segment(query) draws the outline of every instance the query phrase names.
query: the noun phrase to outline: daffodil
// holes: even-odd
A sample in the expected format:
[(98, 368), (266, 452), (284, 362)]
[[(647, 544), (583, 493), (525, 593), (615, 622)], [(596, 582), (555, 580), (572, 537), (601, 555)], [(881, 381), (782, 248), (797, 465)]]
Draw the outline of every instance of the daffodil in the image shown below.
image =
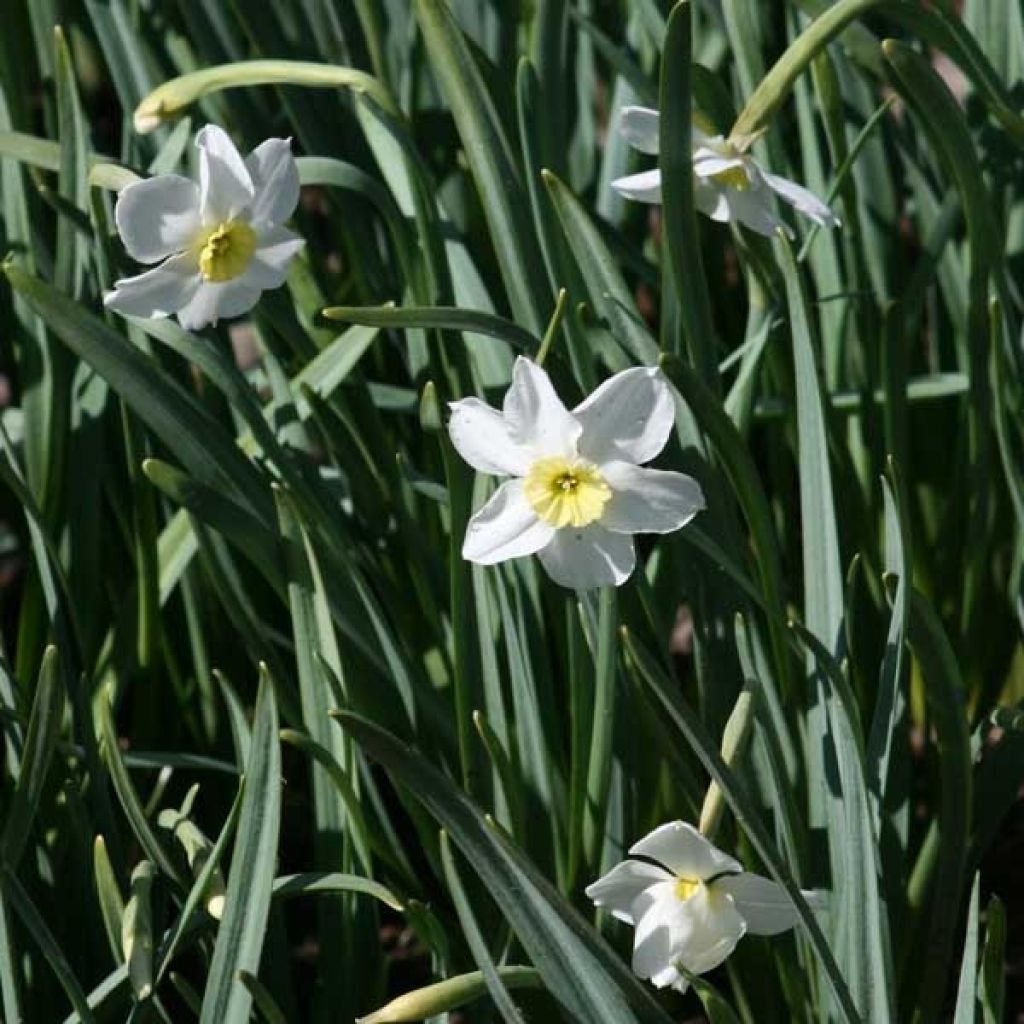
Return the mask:
[(462, 553), (468, 560), (487, 565), (537, 553), (549, 575), (562, 586), (580, 590), (625, 582), (635, 567), (634, 533), (667, 533), (681, 528), (705, 507), (699, 484), (684, 474), (641, 468), (665, 446), (674, 422), (674, 401), (667, 382), (656, 368), (631, 368), (608, 379), (570, 413), (563, 405), (542, 367), (520, 356), (514, 366), (512, 382), (500, 411), (473, 397), (452, 403), (449, 430), (452, 442), (463, 458), (480, 473), (510, 477), (469, 521)]
[[(794, 927), (798, 914), (786, 890), (769, 879), (743, 870), (740, 863), (717, 848), (692, 825), (677, 820), (660, 826), (630, 848), (629, 855), (645, 859), (623, 861), (585, 890), (595, 904), (608, 909), (616, 918), (635, 927), (632, 967), (635, 974), (660, 988), (669, 986), (683, 993), (689, 984), (683, 972), (700, 975), (720, 965), (731, 954), (744, 934), (775, 935)], [(802, 893), (812, 905), (820, 904), (817, 893)]]
[(289, 140), (268, 138), (243, 160), (227, 134), (217, 126), (208, 125), (198, 132), (195, 143), (199, 151), (199, 183), (177, 174), (161, 175), (130, 184), (120, 192), (115, 209), (116, 225), (129, 256), (141, 263), (158, 265), (142, 274), (116, 281), (114, 290), (105, 296), (105, 305), (122, 313), (144, 317), (163, 317), (175, 313), (185, 329), (198, 329), (221, 318), (242, 315), (256, 303), (262, 291), (279, 287), (284, 281), (290, 261), (304, 242), (281, 224), (293, 214), (299, 198), (299, 179)]
[[(717, 222), (736, 221), (763, 235), (771, 236), (781, 227), (790, 237), (793, 233), (775, 213), (776, 196), (822, 227), (835, 227), (840, 223), (827, 204), (801, 185), (764, 170), (747, 151), (749, 139), (735, 140), (707, 132), (696, 122), (691, 128), (691, 142), (695, 208)], [(620, 131), (633, 147), (646, 154), (657, 154), (659, 149), (659, 114), (655, 110), (639, 107), (625, 107), (621, 114)], [(612, 187), (625, 197), (645, 203), (661, 203), (661, 171), (656, 168), (612, 181)]]

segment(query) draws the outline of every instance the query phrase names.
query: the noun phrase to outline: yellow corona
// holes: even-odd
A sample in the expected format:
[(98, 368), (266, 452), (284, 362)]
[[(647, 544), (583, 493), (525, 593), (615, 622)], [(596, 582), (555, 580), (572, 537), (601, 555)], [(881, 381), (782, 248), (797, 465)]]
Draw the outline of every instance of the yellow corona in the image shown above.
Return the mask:
[(676, 880), (674, 888), (675, 896), (682, 901), (686, 901), (697, 892), (702, 883), (700, 881), (680, 876)]
[(557, 528), (586, 526), (600, 519), (605, 505), (612, 495), (611, 489), (593, 464), (580, 460), (570, 461), (559, 456), (539, 460), (532, 465), (524, 481), (524, 493), (527, 500), (540, 519)]
[(199, 243), (199, 268), (204, 280), (214, 283), (226, 282), (241, 275), (247, 267), (255, 251), (257, 241), (255, 232), (246, 221), (236, 220), (216, 225), (203, 236)]

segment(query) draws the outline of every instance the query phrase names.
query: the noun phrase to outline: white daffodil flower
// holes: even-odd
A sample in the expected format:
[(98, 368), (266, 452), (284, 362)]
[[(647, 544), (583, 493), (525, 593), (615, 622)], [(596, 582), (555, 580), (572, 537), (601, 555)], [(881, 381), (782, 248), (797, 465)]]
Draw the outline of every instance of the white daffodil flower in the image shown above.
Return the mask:
[(142, 317), (163, 317), (175, 313), (184, 328), (192, 330), (247, 312), (256, 303), (262, 291), (279, 287), (284, 282), (288, 265), (304, 242), (281, 224), (293, 214), (299, 198), (299, 178), (289, 139), (266, 139), (244, 161), (226, 133), (218, 126), (206, 125), (195, 137), (199, 154), (199, 184), (177, 174), (162, 175), (130, 184), (120, 192), (115, 209), (116, 225), (129, 256), (143, 264), (159, 264), (145, 273), (116, 281), (114, 290), (105, 296), (105, 305), (119, 312)]
[[(787, 891), (769, 879), (743, 870), (739, 862), (719, 850), (693, 826), (678, 820), (661, 826), (631, 847), (629, 854), (649, 859), (624, 861), (586, 889), (586, 894), (596, 905), (607, 908), (616, 918), (636, 927), (632, 965), (635, 974), (660, 988), (669, 986), (683, 993), (689, 984), (680, 967), (692, 974), (706, 973), (721, 964), (733, 951), (744, 934), (774, 935), (792, 928), (799, 917)], [(820, 904), (817, 892), (802, 893), (813, 906)]]
[[(707, 133), (695, 123), (691, 129), (695, 208), (717, 222), (736, 221), (763, 235), (771, 236), (781, 227), (791, 238), (793, 233), (776, 214), (774, 196), (779, 197), (820, 226), (830, 228), (840, 224), (828, 205), (807, 189), (787, 179), (765, 171), (743, 147), (721, 135)], [(657, 155), (659, 149), (659, 113), (655, 110), (639, 107), (627, 107), (622, 110), (619, 128), (630, 145), (644, 153)], [(620, 178), (610, 183), (622, 196), (641, 202), (656, 204), (661, 202), (661, 171), (655, 169)]]
[(667, 382), (656, 368), (632, 368), (611, 377), (570, 413), (558, 397), (545, 371), (531, 361), (519, 356), (500, 412), (474, 397), (451, 403), (450, 437), (462, 458), (481, 473), (511, 477), (469, 521), (462, 553), (467, 560), (487, 565), (536, 553), (550, 576), (562, 586), (580, 590), (625, 582), (636, 566), (632, 533), (671, 533), (687, 524), (705, 505), (698, 482), (683, 474), (640, 468), (664, 448), (674, 423), (674, 402)]

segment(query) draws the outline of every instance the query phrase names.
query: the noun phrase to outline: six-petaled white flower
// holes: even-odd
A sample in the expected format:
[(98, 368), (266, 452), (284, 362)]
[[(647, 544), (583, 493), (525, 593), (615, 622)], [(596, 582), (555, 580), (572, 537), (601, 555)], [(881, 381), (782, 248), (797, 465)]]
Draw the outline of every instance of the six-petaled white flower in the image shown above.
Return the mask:
[(674, 399), (664, 378), (656, 368), (631, 368), (608, 379), (571, 413), (563, 406), (543, 368), (520, 356), (515, 363), (512, 382), (500, 412), (474, 397), (451, 403), (450, 437), (462, 457), (479, 472), (510, 477), (469, 521), (462, 556), (483, 565), (537, 553), (550, 576), (566, 588), (583, 589), (624, 582), (636, 566), (632, 533), (667, 533), (681, 528), (705, 507), (699, 484), (684, 474), (640, 468), (664, 448), (674, 423)]
[(162, 317), (175, 313), (185, 329), (198, 329), (223, 317), (238, 316), (252, 308), (262, 291), (279, 287), (284, 281), (290, 261), (304, 243), (281, 224), (293, 214), (299, 198), (299, 179), (289, 140), (268, 138), (243, 160), (227, 134), (217, 126), (207, 125), (195, 137), (199, 154), (199, 184), (177, 174), (162, 175), (130, 184), (119, 195), (115, 210), (116, 225), (129, 255), (141, 263), (158, 265), (145, 273), (116, 281), (114, 290), (105, 296), (105, 305), (120, 312), (143, 317)]
[[(718, 222), (736, 221), (763, 235), (772, 236), (779, 227), (792, 237), (792, 232), (776, 214), (774, 200), (776, 195), (822, 227), (835, 227), (840, 223), (829, 207), (809, 190), (787, 179), (765, 171), (745, 149), (723, 136), (706, 133), (695, 123), (691, 129), (695, 208)], [(655, 110), (639, 107), (625, 107), (621, 114), (620, 131), (634, 148), (649, 154), (657, 154), (659, 149), (659, 113)], [(613, 180), (612, 187), (625, 197), (647, 203), (661, 203), (661, 173), (659, 168)]]
[[(678, 821), (660, 826), (629, 849), (630, 855), (649, 859), (623, 861), (585, 890), (595, 904), (608, 909), (615, 917), (635, 927), (632, 967), (635, 974), (660, 988), (670, 986), (683, 993), (689, 984), (680, 967), (692, 974), (703, 974), (720, 965), (733, 951), (744, 934), (774, 935), (794, 927), (798, 913), (785, 889), (767, 878), (743, 870), (739, 862), (718, 849), (690, 824)], [(812, 906), (821, 905), (817, 892), (802, 892)]]

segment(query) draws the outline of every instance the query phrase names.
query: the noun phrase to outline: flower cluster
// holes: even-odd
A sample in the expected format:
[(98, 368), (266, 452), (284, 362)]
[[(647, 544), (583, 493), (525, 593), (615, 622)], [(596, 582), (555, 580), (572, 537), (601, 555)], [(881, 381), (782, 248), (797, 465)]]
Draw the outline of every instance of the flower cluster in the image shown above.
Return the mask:
[[(570, 411), (560, 400), (546, 372), (536, 362), (519, 357), (500, 411), (473, 397), (451, 403), (449, 437), (462, 458), (479, 473), (506, 478), (468, 523), (461, 554), (484, 566), (536, 554), (550, 577), (564, 587), (579, 590), (624, 583), (635, 569), (634, 533), (666, 534), (687, 525), (706, 505), (699, 483), (684, 474), (645, 468), (665, 447), (676, 421), (673, 391), (657, 368), (633, 368), (612, 376)], [(197, 134), (199, 181), (172, 174), (132, 183), (120, 193), (115, 210), (116, 224), (128, 255), (154, 269), (117, 281), (104, 302), (124, 314), (149, 317), (177, 316), (183, 327), (194, 330), (249, 311), (264, 290), (279, 287), (303, 241), (283, 226), (299, 203), (299, 178), (288, 140), (268, 139), (243, 159), (224, 131), (211, 124)], [(664, 824), (631, 848), (630, 857), (585, 890), (594, 903), (635, 928), (633, 971), (656, 986), (686, 990), (689, 976), (712, 970), (729, 956), (744, 934), (772, 935), (792, 928), (798, 916), (786, 891), (768, 879), (747, 872), (687, 823)], [(692, 159), (695, 206), (716, 221), (736, 221), (766, 236), (786, 227), (774, 211), (776, 195), (818, 224), (830, 228), (838, 223), (828, 206), (803, 187), (761, 169), (742, 143), (693, 127)], [(631, 144), (644, 153), (658, 153), (658, 112), (633, 106), (624, 110), (620, 127)], [(612, 182), (622, 195), (645, 202), (660, 202), (660, 171), (651, 170)]]

